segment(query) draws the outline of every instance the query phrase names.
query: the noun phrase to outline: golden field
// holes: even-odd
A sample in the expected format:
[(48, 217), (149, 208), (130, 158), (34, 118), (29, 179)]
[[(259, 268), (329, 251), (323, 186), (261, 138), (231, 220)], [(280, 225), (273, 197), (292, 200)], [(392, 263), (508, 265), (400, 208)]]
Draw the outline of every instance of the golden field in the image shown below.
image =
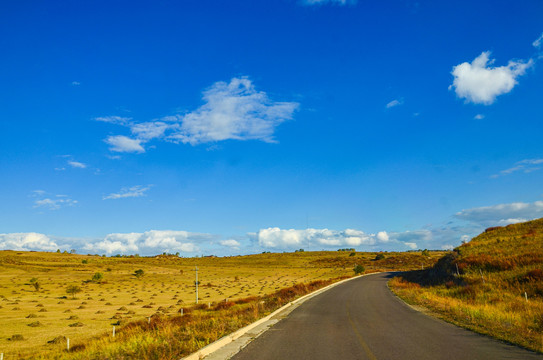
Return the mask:
[[(35, 358), (127, 358), (134, 356), (141, 358), (177, 358), (201, 347), (272, 311), (287, 301), (343, 277), (354, 275), (353, 268), (356, 264), (365, 266), (367, 272), (390, 270), (410, 270), (430, 266), (442, 256), (443, 252), (431, 252), (422, 256), (420, 252), (396, 253), (383, 253), (384, 259), (375, 260), (377, 254), (346, 251), (324, 252), (268, 253), (248, 256), (183, 258), (171, 255), (162, 255), (154, 257), (107, 257), (58, 253), (0, 251), (0, 352), (4, 353), (4, 359)], [(195, 306), (195, 266), (199, 267), (199, 306)], [(183, 338), (183, 349), (177, 348), (172, 344), (176, 338)], [(82, 292), (72, 294), (65, 292), (71, 286), (78, 286)], [(70, 338), (71, 352), (66, 352), (66, 338)], [(155, 350), (157, 341), (168, 349)], [(162, 340), (167, 332), (170, 339), (165, 346)], [(138, 269), (143, 270), (143, 277), (134, 276)], [(112, 327), (116, 326), (116, 338), (111, 337)], [(92, 280), (96, 273), (101, 273), (103, 278)]]
[(409, 303), (423, 306), (449, 322), (539, 352), (543, 352), (543, 218), (529, 222), (488, 229), (483, 233), (455, 249), (437, 262), (433, 268), (404, 274), (391, 280), (389, 284), (393, 291)]

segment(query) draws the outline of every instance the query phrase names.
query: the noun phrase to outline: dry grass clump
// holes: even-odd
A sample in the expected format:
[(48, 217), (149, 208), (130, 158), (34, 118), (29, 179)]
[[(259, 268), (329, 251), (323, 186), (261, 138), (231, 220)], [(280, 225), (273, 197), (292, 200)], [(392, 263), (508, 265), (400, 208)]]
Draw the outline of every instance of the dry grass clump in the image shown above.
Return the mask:
[(437, 262), (434, 267), (425, 271), (417, 271), (403, 274), (389, 281), (392, 289), (407, 302), (425, 306), (447, 320), (456, 324), (543, 353), (543, 218), (525, 223), (489, 229), (469, 242), (455, 249)]

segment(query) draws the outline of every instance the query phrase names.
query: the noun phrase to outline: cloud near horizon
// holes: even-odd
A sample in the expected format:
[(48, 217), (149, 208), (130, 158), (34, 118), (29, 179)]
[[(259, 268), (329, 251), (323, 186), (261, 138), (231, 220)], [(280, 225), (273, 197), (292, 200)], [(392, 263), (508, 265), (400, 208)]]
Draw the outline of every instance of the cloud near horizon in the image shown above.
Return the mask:
[(203, 92), (204, 104), (195, 110), (182, 115), (166, 116), (162, 118), (146, 122), (137, 123), (128, 118), (113, 116), (98, 117), (94, 120), (125, 126), (131, 130), (132, 137), (121, 135), (109, 136), (104, 141), (111, 146), (110, 150), (114, 152), (141, 153), (145, 152), (144, 145), (154, 139), (177, 143), (189, 144), (194, 146), (199, 144), (229, 140), (258, 140), (271, 143), (276, 142), (273, 136), (277, 126), (283, 122), (292, 119), (294, 112), (300, 107), (298, 102), (280, 102), (272, 101), (265, 92), (256, 90), (251, 80), (247, 77), (231, 78), (229, 83), (220, 81), (215, 83)]
[(536, 201), (532, 203), (519, 202), (474, 208), (461, 211), (455, 214), (455, 218), (474, 223), (482, 227), (500, 226), (532, 220), (543, 216), (543, 201)]
[(518, 61), (510, 60), (506, 66), (492, 67), (495, 59), (490, 59), (490, 51), (483, 52), (470, 63), (466, 62), (454, 66), (451, 73), (454, 77), (453, 84), (449, 86), (449, 90), (454, 88), (456, 94), (459, 98), (463, 98), (468, 102), (479, 104), (489, 105), (495, 102), (497, 96), (508, 93), (518, 84), (517, 78), (525, 73), (527, 69), (533, 65), (533, 59), (527, 61), (519, 60)]

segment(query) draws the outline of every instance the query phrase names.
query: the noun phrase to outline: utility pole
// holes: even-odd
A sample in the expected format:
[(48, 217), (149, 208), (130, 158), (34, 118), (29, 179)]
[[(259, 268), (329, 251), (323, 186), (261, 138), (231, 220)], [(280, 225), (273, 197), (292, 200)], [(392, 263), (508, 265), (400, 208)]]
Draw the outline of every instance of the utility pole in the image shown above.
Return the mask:
[(195, 272), (195, 279), (196, 277), (195, 284), (196, 300), (196, 304), (198, 304), (198, 267), (196, 266), (194, 270)]

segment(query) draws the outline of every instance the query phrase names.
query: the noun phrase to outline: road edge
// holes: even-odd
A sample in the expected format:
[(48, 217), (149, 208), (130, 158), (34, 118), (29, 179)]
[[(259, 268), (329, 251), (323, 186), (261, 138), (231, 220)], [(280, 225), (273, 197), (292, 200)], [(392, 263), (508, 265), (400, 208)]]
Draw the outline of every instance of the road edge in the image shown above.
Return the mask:
[(265, 317), (258, 320), (230, 334), (225, 336), (218, 340), (185, 357), (181, 358), (181, 360), (200, 360), (214, 353), (237, 340), (250, 331), (262, 325), (262, 329), (260, 331), (236, 346), (234, 352), (230, 352), (223, 357), (223, 359), (227, 359), (233, 356), (242, 349), (249, 343), (267, 330), (279, 320), (271, 320), (287, 310), (292, 311), (296, 307), (313, 297), (318, 295), (340, 284), (362, 277), (382, 273), (380, 272), (374, 272), (376, 273), (363, 274), (339, 281), (305, 295), (281, 307)]

